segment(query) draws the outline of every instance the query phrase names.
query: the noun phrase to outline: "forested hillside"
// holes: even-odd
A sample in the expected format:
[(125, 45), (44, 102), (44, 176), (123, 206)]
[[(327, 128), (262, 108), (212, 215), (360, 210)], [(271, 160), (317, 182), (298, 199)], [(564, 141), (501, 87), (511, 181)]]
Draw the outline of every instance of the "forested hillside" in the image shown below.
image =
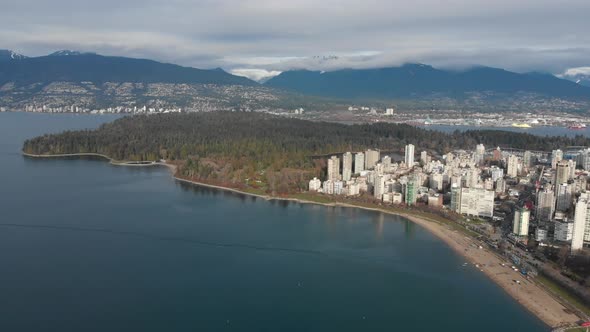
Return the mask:
[(590, 145), (587, 138), (543, 137), (517, 133), (496, 131), (473, 131), (449, 134), (426, 130), (406, 125), (377, 123), (373, 124), (351, 125), (308, 121), (248, 112), (213, 112), (204, 113), (143, 115), (123, 118), (102, 126), (96, 130), (69, 131), (59, 134), (42, 136), (26, 141), (23, 147), (24, 152), (34, 154), (55, 154), (88, 152), (104, 154), (118, 160), (154, 160), (165, 159), (180, 165), (180, 175), (204, 181), (211, 181), (238, 186), (244, 185), (259, 186), (265, 190), (280, 191), (294, 190), (305, 187), (310, 176), (322, 174), (322, 160), (315, 161), (310, 157), (315, 155), (376, 148), (402, 152), (405, 145), (409, 143), (416, 145), (416, 151), (425, 150), (445, 153), (458, 148), (473, 149), (479, 142), (489, 147), (500, 146), (536, 150), (544, 150), (573, 145)]

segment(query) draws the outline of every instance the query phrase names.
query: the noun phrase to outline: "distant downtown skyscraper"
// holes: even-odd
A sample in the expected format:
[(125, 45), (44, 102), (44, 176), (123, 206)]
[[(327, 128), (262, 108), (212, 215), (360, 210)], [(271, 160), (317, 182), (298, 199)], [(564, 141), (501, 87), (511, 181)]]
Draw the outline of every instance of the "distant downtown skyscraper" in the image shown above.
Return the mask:
[(405, 148), (405, 161), (406, 167), (411, 168), (413, 167), (414, 163), (414, 145), (410, 144), (407, 144)]

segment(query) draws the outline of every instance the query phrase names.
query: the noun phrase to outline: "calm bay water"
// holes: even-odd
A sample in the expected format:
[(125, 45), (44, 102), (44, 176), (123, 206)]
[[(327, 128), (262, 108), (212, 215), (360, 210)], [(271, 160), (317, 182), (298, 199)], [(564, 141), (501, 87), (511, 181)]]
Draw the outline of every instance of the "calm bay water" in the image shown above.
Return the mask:
[(462, 131), (473, 130), (497, 130), (524, 133), (540, 136), (563, 136), (574, 137), (578, 135), (588, 137), (590, 137), (590, 128), (579, 130), (572, 130), (565, 127), (536, 126), (531, 128), (501, 127), (474, 126), (460, 125), (455, 126), (447, 125), (430, 125), (428, 126), (423, 126), (424, 129), (432, 130), (450, 133), (456, 130)]
[(402, 218), (366, 211), (269, 201), (175, 183), (166, 169), (127, 168), (112, 166), (102, 161), (78, 160), (29, 160), (19, 154), (23, 139), (45, 133), (77, 128), (92, 128), (115, 117), (0, 113), (0, 331), (495, 331), (548, 331), (547, 327), (521, 307), (475, 268), (462, 266), (464, 260), (427, 231)]

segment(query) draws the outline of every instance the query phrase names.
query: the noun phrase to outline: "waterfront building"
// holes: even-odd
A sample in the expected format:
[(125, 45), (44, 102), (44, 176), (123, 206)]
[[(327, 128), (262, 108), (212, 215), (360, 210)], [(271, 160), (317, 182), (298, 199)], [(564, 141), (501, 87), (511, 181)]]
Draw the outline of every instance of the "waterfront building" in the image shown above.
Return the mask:
[(494, 199), (495, 195), (493, 191), (488, 191), (482, 188), (461, 188), (460, 209), (460, 213), (462, 214), (485, 217), (493, 217)]
[(451, 197), (450, 210), (454, 211), (455, 212), (460, 213), (461, 195), (461, 188), (460, 186), (456, 184), (452, 184), (451, 189)]
[(552, 189), (546, 188), (543, 190), (538, 192), (537, 197), (537, 203), (535, 213), (535, 215), (538, 221), (548, 221), (552, 220), (555, 207), (555, 195)]
[(401, 204), (403, 201), (403, 196), (402, 194), (398, 192), (394, 192), (393, 194), (392, 192), (392, 198), (391, 202), (394, 204)]
[(529, 209), (524, 208), (520, 208), (515, 211), (513, 223), (513, 234), (520, 237), (524, 237), (528, 236), (529, 227), (530, 213)]
[(385, 180), (385, 176), (380, 175), (382, 176), (377, 176), (375, 177), (374, 190), (374, 197), (378, 199), (381, 199), (384, 193), (385, 194), (386, 193)]
[(385, 203), (392, 203), (392, 197), (393, 193), (384, 193), (382, 196), (382, 201)]
[(336, 156), (332, 156), (328, 161), (328, 166), (327, 168), (328, 172), (327, 176), (329, 180), (333, 181), (341, 179), (340, 178), (340, 159)]
[(359, 186), (359, 191), (362, 192), (367, 192), (369, 191), (369, 187), (368, 182), (366, 177), (362, 177), (362, 176), (356, 178), (356, 182)]
[(356, 196), (360, 194), (360, 186), (358, 183), (352, 182), (348, 184), (347, 185), (347, 195), (350, 196)]
[(443, 204), (443, 196), (439, 194), (435, 194), (431, 195), (428, 195), (428, 206), (437, 207), (441, 207)]
[(572, 251), (577, 251), (582, 249), (584, 240), (585, 230), (589, 215), (588, 214), (588, 197), (586, 194), (582, 194), (576, 203), (574, 217), (574, 222), (572, 228), (571, 241), (572, 239), (571, 248)]
[(414, 149), (415, 149), (414, 145), (410, 144), (409, 144), (405, 146), (405, 163), (407, 168), (413, 168), (414, 164)]
[(379, 162), (380, 158), (380, 152), (381, 151), (377, 150), (368, 149), (365, 153), (365, 168), (366, 170), (373, 169), (375, 165)]
[(313, 179), (309, 181), (309, 191), (314, 191), (316, 192), (320, 190), (322, 185), (321, 181), (316, 177), (313, 178)]
[(345, 193), (344, 190), (344, 182), (339, 180), (333, 182), (333, 194), (337, 195), (341, 195)]
[(355, 174), (359, 174), (363, 171), (365, 170), (365, 156), (363, 152), (359, 152), (355, 154), (354, 168), (354, 172)]
[(417, 194), (419, 186), (415, 178), (414, 177), (410, 177), (405, 185), (405, 201), (407, 205), (415, 205), (417, 200)]
[(342, 158), (343, 162), (342, 167), (342, 179), (345, 181), (349, 181), (351, 178), (352, 174), (353, 156), (351, 152), (347, 152), (343, 154)]
[(330, 180), (327, 180), (323, 182), (323, 188), (322, 186), (323, 192), (324, 193), (329, 195), (333, 195), (334, 193), (334, 181)]

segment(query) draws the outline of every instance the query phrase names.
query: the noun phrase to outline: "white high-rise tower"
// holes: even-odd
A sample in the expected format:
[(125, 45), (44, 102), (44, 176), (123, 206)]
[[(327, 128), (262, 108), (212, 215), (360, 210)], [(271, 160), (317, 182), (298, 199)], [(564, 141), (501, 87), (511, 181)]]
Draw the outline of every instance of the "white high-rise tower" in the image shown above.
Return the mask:
[(410, 144), (407, 144), (405, 148), (405, 161), (406, 167), (411, 168), (413, 167), (414, 163), (414, 145)]

